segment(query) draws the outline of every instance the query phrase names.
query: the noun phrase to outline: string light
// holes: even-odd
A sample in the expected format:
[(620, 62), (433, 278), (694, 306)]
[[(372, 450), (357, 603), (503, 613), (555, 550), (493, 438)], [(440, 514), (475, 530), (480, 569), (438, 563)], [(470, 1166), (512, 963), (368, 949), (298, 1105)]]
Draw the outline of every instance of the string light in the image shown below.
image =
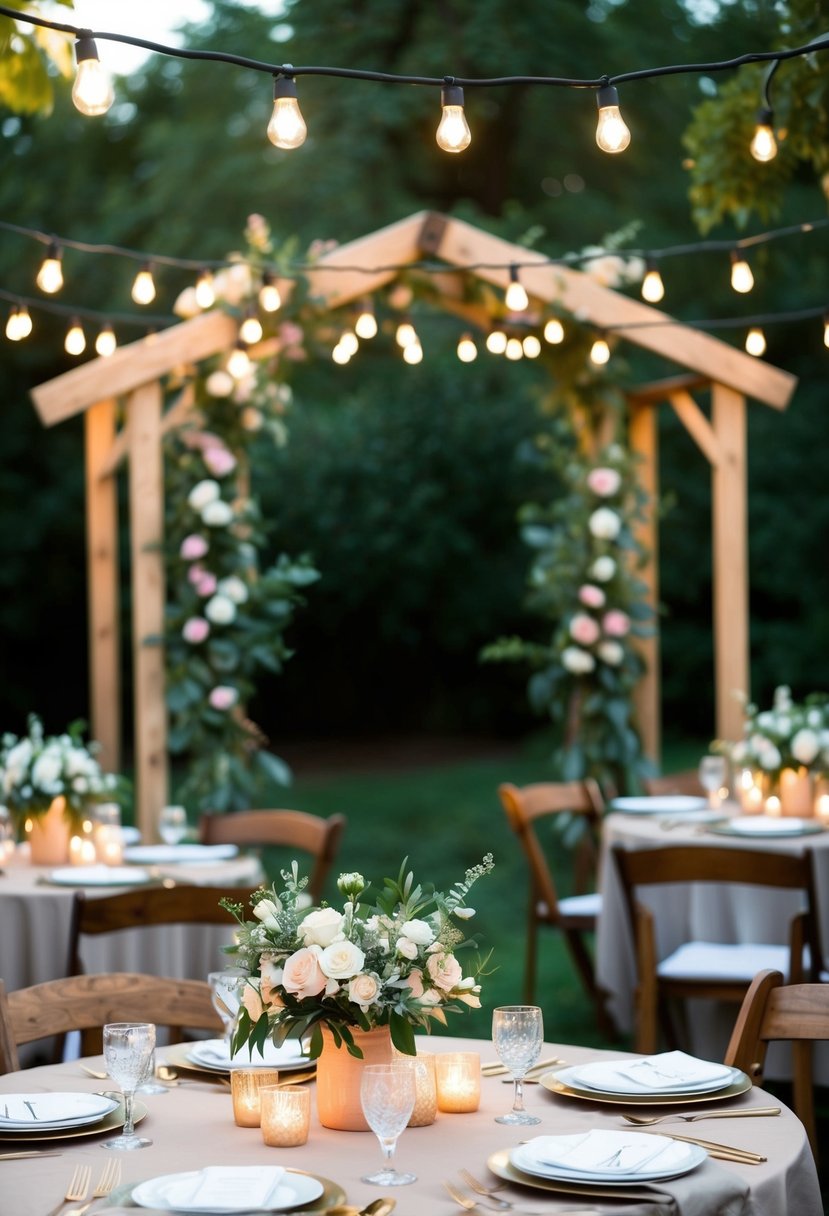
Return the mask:
[(403, 349), (403, 357), (407, 364), (414, 365), (419, 364), (423, 358), (423, 351), (419, 340), (415, 335), (415, 339), (407, 344)]
[(527, 334), (522, 341), (522, 349), (525, 357), (533, 359), (539, 357), (541, 350), (541, 343), (535, 334)]
[(229, 374), (236, 380), (242, 379), (250, 373), (251, 368), (251, 364), (245, 343), (240, 339), (238, 339), (228, 358), (226, 367)]
[(647, 302), (655, 304), (664, 299), (665, 289), (661, 274), (655, 261), (651, 259), (646, 266), (646, 271), (641, 288), (641, 295)]
[(355, 324), (355, 333), (360, 339), (369, 340), (375, 337), (378, 331), (378, 327), (373, 303), (370, 299), (363, 301), (360, 313), (357, 318)]
[(115, 352), (117, 345), (117, 340), (112, 325), (108, 322), (103, 325), (96, 338), (95, 347), (97, 354), (103, 357), (108, 357)]
[(748, 330), (745, 342), (745, 348), (747, 353), (755, 357), (760, 357), (765, 353), (767, 344), (762, 328), (755, 326)]
[(564, 328), (560, 320), (556, 318), (551, 318), (546, 322), (543, 333), (544, 338), (549, 344), (556, 345), (564, 341), (565, 333)]
[(296, 84), (293, 76), (277, 73), (274, 76), (273, 92), (274, 104), (272, 115), (267, 128), (268, 139), (277, 147), (287, 150), (296, 149), (304, 143), (307, 135), (307, 127), (299, 106)]
[(510, 280), (505, 295), (505, 306), (511, 313), (520, 313), (527, 309), (529, 302), (527, 292), (519, 280), (517, 267), (513, 264), (510, 268)]
[(507, 341), (505, 351), (506, 358), (511, 361), (517, 361), (523, 358), (523, 348), (521, 340), (511, 336)]
[(254, 309), (251, 305), (246, 310), (244, 318), (240, 327), (239, 336), (247, 345), (252, 345), (260, 341), (263, 336), (263, 327)]
[(149, 305), (156, 299), (156, 288), (153, 277), (150, 263), (146, 263), (137, 273), (131, 291), (131, 297), (136, 304), (143, 306)]
[(599, 337), (593, 343), (590, 353), (590, 359), (593, 364), (600, 366), (607, 364), (610, 358), (610, 348), (605, 338)]
[(195, 288), (195, 300), (198, 306), (204, 310), (212, 307), (216, 300), (214, 281), (213, 276), (209, 270), (203, 269), (199, 276)]
[(824, 329), (823, 334), (824, 345), (829, 349), (829, 313), (824, 315), (823, 322)]
[(773, 126), (773, 111), (769, 108), (765, 107), (758, 112), (757, 123), (750, 145), (750, 153), (755, 160), (762, 163), (767, 163), (774, 159), (777, 154), (778, 149)]
[(507, 335), (503, 330), (497, 329), (491, 330), (486, 339), (486, 348), (491, 354), (502, 355), (506, 352), (507, 342)]
[(355, 333), (351, 331), (345, 331), (341, 337), (338, 345), (348, 354), (349, 358), (356, 354), (359, 348), (359, 341)]
[(464, 363), (471, 363), (477, 358), (478, 352), (474, 341), (471, 335), (467, 332), (462, 335), (457, 346), (457, 356), (460, 361)]
[(64, 282), (61, 260), (63, 252), (56, 242), (51, 242), (36, 277), (37, 286), (46, 294), (54, 294), (62, 289)]
[(262, 276), (262, 281), (258, 296), (260, 305), (263, 310), (268, 313), (272, 313), (278, 310), (281, 306), (282, 301), (281, 296), (272, 274), (266, 271)]
[(351, 357), (351, 355), (345, 350), (339, 341), (332, 350), (332, 360), (339, 365), (344, 365), (348, 363)]
[(84, 331), (79, 319), (80, 318), (74, 317), (71, 322), (65, 338), (64, 347), (67, 353), (74, 356), (79, 356), (86, 350), (86, 339)]
[(614, 154), (624, 151), (630, 144), (631, 134), (620, 112), (618, 90), (607, 81), (597, 90), (598, 121), (596, 131), (596, 141), (599, 148), (607, 153)]
[(73, 103), (80, 112), (87, 116), (98, 116), (107, 112), (113, 104), (114, 94), (112, 83), (109, 75), (100, 63), (96, 44), (90, 31), (84, 30), (78, 32), (75, 48), (77, 71), (72, 90)]
[(732, 250), (730, 257), (731, 265), (731, 287), (738, 293), (745, 294), (751, 291), (754, 285), (754, 278), (748, 261), (736, 250)]
[(396, 330), (395, 339), (398, 345), (405, 350), (408, 346), (413, 344), (418, 341), (417, 334), (410, 320), (405, 320), (400, 322)]
[(459, 153), (467, 148), (471, 141), (471, 132), (464, 111), (464, 93), (462, 88), (452, 83), (447, 83), (441, 90), (442, 115), (436, 133), (436, 141), (439, 147), (449, 153)]
[(13, 305), (10, 310), (5, 331), (7, 338), (12, 341), (21, 341), (30, 335), (33, 327), (31, 318), (25, 305), (21, 306)]

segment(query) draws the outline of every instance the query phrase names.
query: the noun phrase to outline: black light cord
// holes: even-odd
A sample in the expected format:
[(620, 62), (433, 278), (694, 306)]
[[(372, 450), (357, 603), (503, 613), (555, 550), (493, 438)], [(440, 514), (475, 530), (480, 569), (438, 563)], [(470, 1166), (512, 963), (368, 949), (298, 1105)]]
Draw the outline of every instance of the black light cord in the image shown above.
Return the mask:
[(117, 312), (110, 310), (104, 311), (72, 306), (55, 301), (27, 296), (0, 288), (0, 300), (7, 302), (14, 307), (24, 307), (65, 317), (86, 319), (142, 327), (166, 327), (180, 322), (182, 318), (171, 315), (153, 315)]

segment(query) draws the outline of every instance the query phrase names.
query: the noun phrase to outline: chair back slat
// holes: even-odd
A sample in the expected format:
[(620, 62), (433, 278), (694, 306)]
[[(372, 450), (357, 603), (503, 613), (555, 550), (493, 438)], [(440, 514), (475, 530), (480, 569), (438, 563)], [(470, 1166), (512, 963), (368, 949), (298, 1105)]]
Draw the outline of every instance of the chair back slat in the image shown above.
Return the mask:
[(307, 888), (315, 904), (321, 899), (326, 878), (338, 851), (347, 820), (345, 816), (337, 814), (325, 818), (301, 811), (289, 809), (254, 809), (223, 814), (209, 813), (202, 816), (199, 825), (200, 840), (206, 844), (236, 843), (241, 847), (277, 847), (301, 851), (314, 859)]

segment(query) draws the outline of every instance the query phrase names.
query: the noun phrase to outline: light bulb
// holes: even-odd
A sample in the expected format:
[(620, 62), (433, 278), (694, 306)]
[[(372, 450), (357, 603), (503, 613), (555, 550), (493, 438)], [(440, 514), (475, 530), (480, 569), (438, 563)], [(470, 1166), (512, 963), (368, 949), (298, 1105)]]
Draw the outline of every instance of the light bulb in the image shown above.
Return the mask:
[(60, 248), (55, 242), (51, 242), (36, 277), (37, 286), (46, 294), (55, 294), (63, 287), (64, 281), (61, 262), (62, 252)]
[(462, 87), (454, 85), (447, 85), (442, 88), (441, 95), (442, 115), (436, 133), (436, 140), (439, 147), (448, 153), (459, 153), (468, 147), (471, 141), (471, 133), (464, 111), (464, 96)]
[(86, 116), (98, 116), (106, 113), (113, 104), (114, 94), (112, 83), (108, 73), (100, 63), (95, 42), (88, 31), (80, 31), (75, 46), (77, 72), (72, 91), (72, 99), (77, 109)]
[(505, 353), (507, 344), (507, 336), (502, 330), (496, 329), (488, 334), (486, 341), (487, 350), (491, 353), (501, 355)]
[(659, 269), (653, 262), (649, 262), (641, 287), (641, 296), (649, 303), (657, 303), (663, 299), (665, 293), (664, 284)]
[(465, 332), (461, 337), (458, 343), (457, 350), (457, 356), (459, 360), (465, 363), (471, 363), (477, 358), (478, 350), (470, 334)]
[(506, 358), (512, 361), (516, 361), (523, 358), (523, 349), (521, 341), (517, 338), (512, 337), (507, 340), (505, 351)]
[(824, 345), (829, 349), (829, 313), (823, 318), (824, 332)]
[(505, 295), (505, 304), (508, 310), (515, 313), (524, 311), (528, 307), (529, 301), (526, 291), (518, 278), (517, 268), (513, 265), (510, 269), (510, 280)]
[(563, 340), (565, 335), (562, 323), (558, 319), (554, 318), (547, 321), (544, 330), (544, 337), (547, 342), (551, 344), (560, 344)]
[(280, 293), (270, 272), (263, 272), (262, 278), (262, 282), (259, 293), (259, 303), (263, 311), (270, 313), (278, 310), (281, 306), (282, 301)]
[(244, 378), (250, 371), (251, 365), (245, 344), (240, 338), (237, 342), (227, 361), (227, 371), (234, 379), (238, 380)]
[(149, 305), (156, 298), (156, 289), (150, 265), (148, 263), (138, 271), (132, 287), (131, 294), (134, 303), (141, 305)]
[(610, 350), (607, 342), (604, 338), (599, 338), (594, 341), (590, 354), (591, 361), (596, 365), (604, 365), (609, 361), (610, 355)]
[(209, 309), (215, 302), (216, 298), (213, 277), (209, 270), (203, 270), (200, 274), (197, 281), (195, 289), (195, 296), (196, 302), (201, 309)]
[(770, 108), (765, 107), (758, 112), (755, 130), (750, 145), (750, 152), (753, 158), (759, 162), (766, 163), (775, 158), (778, 149), (773, 127), (773, 113)]
[(730, 257), (731, 263), (731, 286), (737, 292), (743, 294), (750, 292), (754, 285), (754, 278), (748, 262), (738, 254), (737, 250), (732, 250)]
[(404, 349), (408, 346), (418, 341), (417, 334), (411, 322), (407, 321), (403, 321), (398, 326), (396, 332), (396, 343)]
[(373, 307), (370, 303), (366, 303), (363, 307), (355, 323), (355, 331), (358, 337), (365, 340), (375, 337), (378, 331), (378, 327)]
[(78, 356), (83, 353), (86, 347), (86, 340), (84, 332), (79, 319), (73, 318), (66, 336), (64, 345), (67, 353), (74, 356)]
[(96, 338), (95, 347), (99, 356), (108, 357), (113, 354), (116, 349), (117, 345), (116, 337), (111, 324), (107, 322), (102, 327)]
[(403, 358), (407, 363), (412, 365), (419, 364), (423, 358), (423, 351), (419, 340), (415, 337), (414, 341), (407, 344), (403, 349)]
[(22, 335), (19, 331), (19, 309), (15, 306), (11, 306), (5, 329), (6, 338), (12, 341), (17, 341), (21, 339)]
[(340, 342), (332, 349), (332, 358), (334, 362), (340, 365), (344, 365), (348, 363), (351, 357), (351, 356), (342, 346)]
[(755, 326), (750, 329), (746, 337), (745, 344), (746, 352), (755, 357), (760, 357), (765, 353), (766, 347), (766, 340), (762, 329)]
[(348, 353), (349, 357), (353, 356), (359, 348), (359, 342), (355, 333), (351, 331), (345, 331), (340, 338), (339, 345)]
[(17, 328), (18, 340), (26, 339), (32, 333), (33, 327), (33, 322), (26, 305), (20, 305), (17, 316)]
[(596, 134), (596, 141), (599, 148), (608, 153), (615, 154), (623, 151), (629, 146), (631, 138), (630, 131), (620, 113), (618, 93), (615, 87), (609, 84), (599, 88), (597, 95), (598, 119)]
[(541, 344), (538, 338), (533, 333), (525, 336), (522, 342), (522, 348), (524, 356), (528, 358), (537, 358), (541, 352)]
[(249, 308), (240, 327), (239, 336), (248, 345), (254, 344), (260, 341), (263, 335), (263, 329), (259, 319), (251, 307)]
[(295, 80), (289, 76), (279, 74), (274, 76), (274, 107), (267, 131), (268, 138), (277, 147), (288, 150), (295, 149), (303, 144), (307, 135), (307, 128), (299, 107)]

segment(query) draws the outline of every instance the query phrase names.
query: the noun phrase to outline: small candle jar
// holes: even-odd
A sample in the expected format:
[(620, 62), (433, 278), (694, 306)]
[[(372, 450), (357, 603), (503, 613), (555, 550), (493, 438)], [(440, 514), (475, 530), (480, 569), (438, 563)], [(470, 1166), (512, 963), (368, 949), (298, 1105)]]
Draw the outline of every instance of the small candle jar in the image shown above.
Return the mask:
[(476, 1053), (438, 1053), (435, 1058), (438, 1109), (444, 1112), (457, 1113), (467, 1113), (477, 1111), (480, 1101), (480, 1055)]
[(234, 1118), (237, 1125), (243, 1127), (260, 1127), (260, 1090), (267, 1086), (276, 1086), (279, 1078), (276, 1070), (260, 1068), (231, 1069), (231, 1088)]
[(438, 1107), (435, 1056), (431, 1053), (423, 1053), (416, 1056), (412, 1061), (416, 1082), (416, 1096), (414, 1108), (408, 1126), (413, 1127), (429, 1125), (435, 1121)]
[(120, 866), (123, 861), (123, 843), (120, 826), (98, 824), (94, 832), (94, 852), (99, 862), (111, 866)]
[(310, 1091), (307, 1087), (296, 1085), (272, 1085), (262, 1088), (260, 1093), (261, 1103), (261, 1127), (264, 1144), (275, 1147), (294, 1147), (304, 1144), (308, 1139), (310, 1120)]

